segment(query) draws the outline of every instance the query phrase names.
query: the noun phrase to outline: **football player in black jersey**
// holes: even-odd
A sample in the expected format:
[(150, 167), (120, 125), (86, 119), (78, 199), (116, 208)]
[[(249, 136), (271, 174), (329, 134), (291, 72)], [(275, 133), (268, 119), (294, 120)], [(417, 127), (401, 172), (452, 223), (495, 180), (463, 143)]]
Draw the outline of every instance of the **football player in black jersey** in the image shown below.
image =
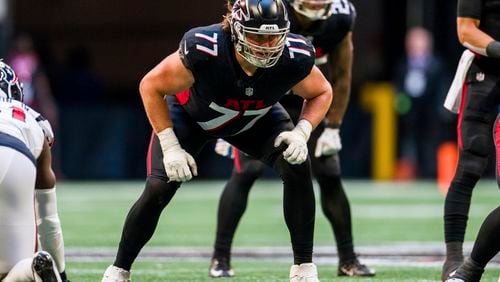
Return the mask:
[[(284, 182), (284, 213), (292, 244), (294, 260), (290, 275), (292, 281), (318, 281), (316, 268), (312, 261), (315, 206), (307, 149), (307, 141), (311, 132), (322, 120), (327, 112), (332, 99), (332, 90), (328, 81), (314, 64), (314, 48), (308, 40), (301, 36), (289, 33), (288, 14), (282, 0), (237, 0), (222, 24), (195, 28), (184, 34), (179, 50), (166, 58), (143, 78), (140, 85), (140, 92), (147, 115), (155, 133), (153, 137), (148, 156), (148, 175), (144, 191), (127, 215), (116, 259), (104, 274), (102, 281), (130, 281), (130, 269), (137, 255), (153, 234), (161, 213), (168, 204), (181, 184), (197, 175), (197, 168), (193, 156), (197, 155), (206, 143), (217, 138), (223, 138), (246, 153), (259, 159), (274, 168)], [(300, 121), (294, 126), (288, 114), (277, 101), (290, 90), (305, 99)]]
[[(339, 129), (349, 101), (353, 53), (352, 32), (355, 20), (355, 9), (348, 0), (287, 0), (286, 5), (290, 18), (292, 32), (298, 33), (311, 39), (316, 50), (316, 64), (333, 84), (335, 94), (333, 103), (326, 119), (313, 132), (308, 143), (313, 172), (320, 186), (322, 210), (332, 227), (336, 240), (339, 259), (338, 276), (374, 276), (375, 272), (359, 262), (354, 252), (351, 222), (350, 206), (342, 185), (338, 152), (341, 148)], [(210, 277), (230, 277), (235, 274), (230, 264), (231, 247), (236, 228), (246, 208), (249, 192), (255, 181), (263, 172), (264, 164), (258, 160), (232, 149), (227, 143), (219, 140), (216, 145), (216, 152), (222, 155), (234, 157), (235, 165), (230, 179), (226, 185), (219, 202), (216, 238), (209, 273)], [(303, 99), (295, 95), (286, 95), (280, 102), (290, 114), (295, 123), (299, 119)]]
[[(500, 99), (500, 0), (458, 0), (457, 32), (461, 44), (476, 54), (470, 57), (472, 61), (463, 82), (458, 123), (459, 160), (455, 175), (446, 197), (444, 211), (444, 224), (446, 248), (446, 260), (443, 266), (442, 280), (446, 280), (451, 272), (455, 270), (463, 261), (462, 248), (473, 188), (483, 173), (488, 163), (489, 149), (493, 141), (496, 147), (497, 169), (497, 182), (499, 178), (500, 126), (498, 122), (498, 107)], [(470, 268), (482, 270), (491, 257), (492, 252), (498, 252), (499, 244), (499, 212), (497, 208), (488, 218), (488, 225), (495, 223), (497, 227), (482, 228), (480, 233), (495, 231), (488, 236), (478, 236), (472, 257), (465, 262)], [(453, 281), (479, 281), (480, 276), (474, 275), (475, 279), (457, 280)]]

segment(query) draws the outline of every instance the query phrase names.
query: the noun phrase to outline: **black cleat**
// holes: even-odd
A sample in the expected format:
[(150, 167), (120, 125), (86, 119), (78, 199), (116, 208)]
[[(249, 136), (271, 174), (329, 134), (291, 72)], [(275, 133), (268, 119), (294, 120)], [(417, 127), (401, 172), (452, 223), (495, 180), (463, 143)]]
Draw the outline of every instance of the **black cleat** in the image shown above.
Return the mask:
[(70, 282), (70, 280), (68, 279), (65, 271), (64, 271), (60, 273), (60, 277), (62, 282)]
[[(49, 253), (44, 251), (40, 251), (35, 254), (32, 264), (32, 268), (36, 274), (41, 280), (43, 282), (60, 282), (61, 280), (58, 273), (55, 271), (54, 266), (53, 260)], [(39, 281), (36, 278), (35, 281)]]
[(213, 278), (229, 278), (234, 276), (235, 275), (234, 271), (231, 267), (229, 261), (229, 259), (225, 258), (212, 258), (209, 270), (209, 276)]
[(469, 258), (455, 271), (451, 273), (445, 282), (479, 282), (481, 279), (482, 273), (484, 272), (484, 268), (481, 267), (474, 262)]
[(371, 277), (375, 276), (376, 272), (365, 265), (360, 263), (358, 259), (356, 258), (354, 259), (349, 261), (339, 262), (339, 264), (337, 274), (339, 276), (360, 277)]
[(450, 274), (457, 270), (463, 262), (463, 257), (460, 257), (455, 260), (447, 259), (446, 259), (443, 265), (442, 270), (441, 279), (442, 281), (446, 281), (450, 276)]

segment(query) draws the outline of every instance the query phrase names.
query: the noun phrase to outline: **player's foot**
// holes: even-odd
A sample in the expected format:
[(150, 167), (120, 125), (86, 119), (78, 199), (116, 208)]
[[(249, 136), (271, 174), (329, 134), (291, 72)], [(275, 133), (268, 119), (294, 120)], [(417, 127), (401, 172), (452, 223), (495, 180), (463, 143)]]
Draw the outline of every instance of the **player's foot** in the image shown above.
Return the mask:
[(479, 282), (484, 271), (484, 269), (476, 263), (469, 258), (459, 267), (456, 271), (452, 272), (445, 282)]
[(318, 276), (317, 269), (314, 263), (303, 263), (299, 265), (292, 265), (289, 276), (290, 280), (290, 282), (319, 282)]
[(64, 282), (70, 282), (70, 280), (68, 279), (65, 271), (64, 271), (60, 273), (61, 281)]
[(215, 278), (220, 278), (224, 277), (226, 278), (233, 277), (235, 274), (233, 269), (232, 269), (228, 258), (212, 258), (211, 261), (209, 271), (209, 276)]
[(36, 253), (34, 257), (33, 256), (32, 268), (35, 274), (35, 281), (50, 282), (61, 282), (59, 275), (55, 269), (54, 265), (53, 260), (49, 253), (44, 251), (41, 251)]
[(362, 277), (370, 277), (375, 276), (376, 273), (375, 270), (371, 269), (364, 264), (361, 264), (359, 260), (355, 257), (354, 259), (346, 261), (340, 261), (339, 264), (337, 274), (339, 276)]
[(110, 265), (106, 270), (104, 274), (101, 282), (131, 282), (131, 272), (113, 265)]
[(463, 257), (458, 257), (454, 259), (450, 258), (447, 258), (444, 263), (442, 269), (441, 279), (442, 281), (446, 281), (450, 276), (450, 274), (458, 269), (463, 262)]

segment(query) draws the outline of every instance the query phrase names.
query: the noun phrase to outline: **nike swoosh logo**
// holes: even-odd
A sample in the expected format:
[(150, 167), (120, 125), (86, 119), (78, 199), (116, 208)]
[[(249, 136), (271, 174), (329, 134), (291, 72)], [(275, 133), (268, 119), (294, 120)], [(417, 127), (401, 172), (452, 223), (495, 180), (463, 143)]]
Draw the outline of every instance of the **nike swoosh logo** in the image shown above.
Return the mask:
[(184, 53), (186, 56), (189, 52), (189, 50), (187, 48), (187, 43), (185, 40), (184, 45)]

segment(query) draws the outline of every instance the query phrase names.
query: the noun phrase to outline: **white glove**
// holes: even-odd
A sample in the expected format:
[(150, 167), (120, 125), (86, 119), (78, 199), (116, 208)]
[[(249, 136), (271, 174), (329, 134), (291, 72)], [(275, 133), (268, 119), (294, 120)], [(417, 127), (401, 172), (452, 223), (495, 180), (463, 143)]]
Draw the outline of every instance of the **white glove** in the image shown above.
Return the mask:
[(233, 146), (229, 143), (224, 140), (219, 138), (216, 143), (215, 146), (214, 151), (219, 155), (224, 157), (228, 157), (232, 159), (234, 158), (234, 153)]
[(298, 123), (296, 127), (291, 131), (286, 131), (279, 134), (275, 141), (274, 147), (278, 147), (283, 141), (288, 145), (287, 149), (283, 152), (284, 159), (291, 164), (300, 164), (306, 161), (308, 153), (307, 142), (310, 136), (312, 130), (312, 126), (310, 122), (302, 118)]
[(50, 146), (51, 145), (52, 145), (54, 141), (54, 134), (51, 126), (48, 120), (45, 119), (42, 115), (38, 115), (38, 117), (36, 117), (36, 121), (43, 131), (46, 138)]
[(321, 135), (318, 139), (316, 145), (315, 153), (314, 155), (318, 158), (322, 156), (330, 156), (335, 154), (339, 152), (342, 148), (341, 140), (339, 133), (339, 129), (325, 128)]
[(190, 180), (193, 176), (197, 176), (197, 167), (194, 158), (181, 147), (172, 128), (167, 128), (158, 133), (157, 133), (163, 153), (163, 161), (166, 173), (170, 181), (183, 182)]

